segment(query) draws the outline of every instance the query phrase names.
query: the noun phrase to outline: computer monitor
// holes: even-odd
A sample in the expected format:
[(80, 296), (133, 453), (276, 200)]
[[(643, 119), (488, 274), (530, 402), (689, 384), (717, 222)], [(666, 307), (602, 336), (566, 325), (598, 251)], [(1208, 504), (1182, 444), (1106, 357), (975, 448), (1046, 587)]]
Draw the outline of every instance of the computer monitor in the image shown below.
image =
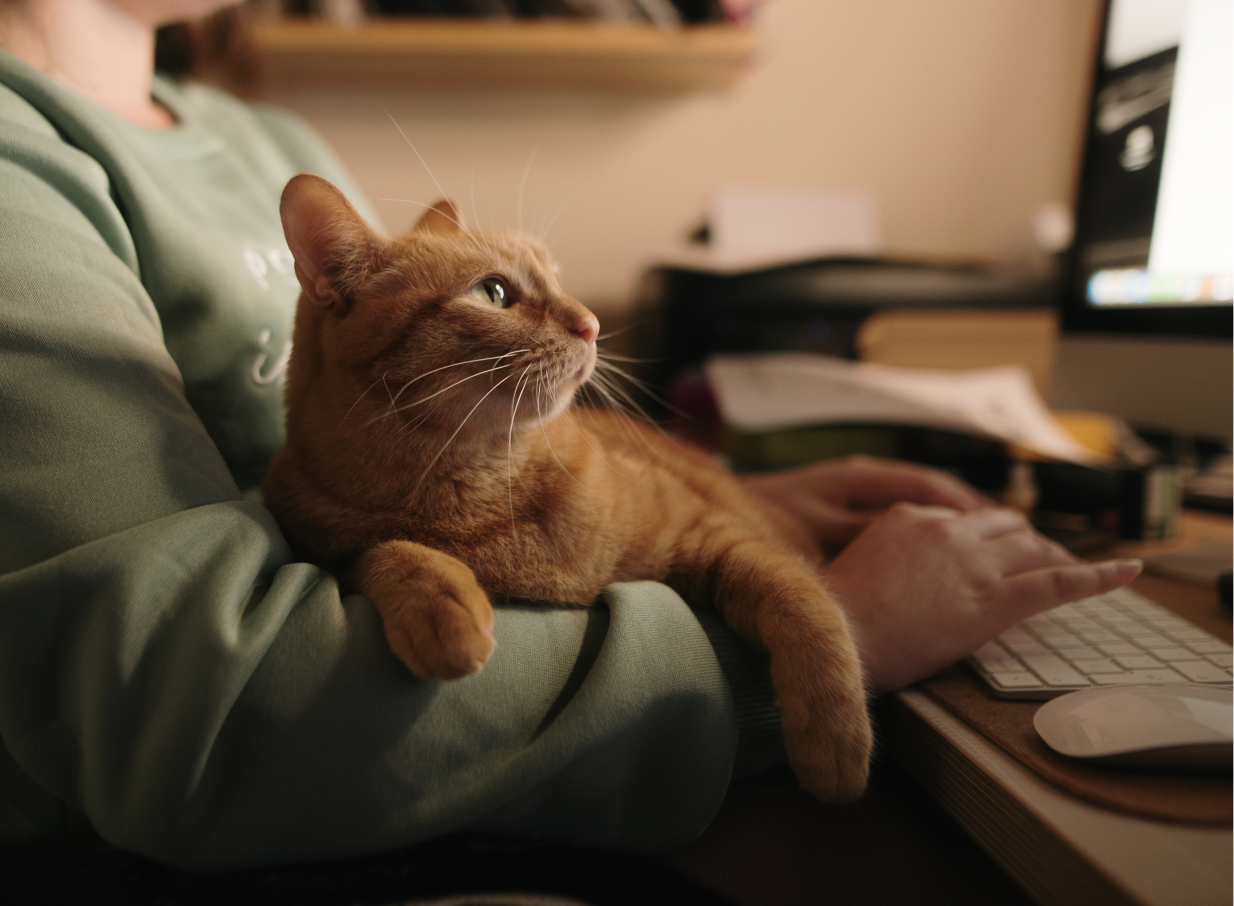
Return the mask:
[(1072, 331), (1230, 338), (1234, 267), (1234, 31), (1231, 0), (1110, 0), (1095, 76), (1076, 220), (1076, 235), (1065, 280), (1064, 327)]
[(1171, 431), (1182, 437), (1213, 438), (1228, 445), (1234, 433), (1231, 362), (1231, 309), (1228, 290), (1234, 254), (1234, 139), (1231, 0), (1110, 0), (1094, 70), (1092, 98), (1078, 202), (1076, 237), (1064, 272), (1063, 323), (1050, 402), (1054, 408), (1095, 410), (1120, 416), (1136, 427)]

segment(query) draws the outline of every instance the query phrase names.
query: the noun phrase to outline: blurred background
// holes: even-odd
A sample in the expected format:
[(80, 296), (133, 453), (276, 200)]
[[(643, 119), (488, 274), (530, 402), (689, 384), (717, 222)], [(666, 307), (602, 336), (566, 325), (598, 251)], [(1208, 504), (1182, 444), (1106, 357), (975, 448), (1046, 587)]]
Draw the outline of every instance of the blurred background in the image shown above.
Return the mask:
[[(483, 225), (515, 226), (521, 190), (524, 228), (545, 229), (569, 290), (585, 303), (607, 311), (629, 307), (642, 272), (681, 245), (705, 214), (711, 193), (722, 184), (855, 187), (871, 192), (879, 206), (886, 253), (944, 259), (988, 259), (1006, 252), (1042, 204), (1072, 200), (1084, 126), (1087, 89), (1100, 5), (1092, 0), (1021, 0), (1017, 2), (876, 0), (860, 3), (777, 0), (759, 10), (752, 56), (726, 89), (670, 93), (555, 87), (509, 88), (500, 83), (466, 88), (383, 84), (328, 86), (266, 85), (265, 96), (306, 116), (339, 152), (371, 197), (434, 201), (442, 188)], [(416, 216), (405, 203), (378, 202), (389, 229), (402, 229)], [(424, 158), (423, 166), (390, 121), (392, 116)]]

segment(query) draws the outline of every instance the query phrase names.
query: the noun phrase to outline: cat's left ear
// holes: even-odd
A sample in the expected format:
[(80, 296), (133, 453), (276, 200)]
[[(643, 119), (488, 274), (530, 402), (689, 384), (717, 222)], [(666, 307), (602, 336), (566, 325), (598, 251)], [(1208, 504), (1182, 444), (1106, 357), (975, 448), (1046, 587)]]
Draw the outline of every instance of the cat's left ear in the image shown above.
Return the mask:
[(444, 199), (437, 202), (425, 212), (412, 231), (428, 232), (440, 234), (450, 234), (464, 232), (462, 217), (452, 203)]
[(310, 174), (299, 174), (291, 179), (283, 191), (280, 212), (286, 239), (295, 261), (295, 274), (306, 294), (326, 308), (346, 307), (353, 292), (373, 274), (381, 269), (384, 251), (390, 241), (368, 225), (339, 189), (323, 178)]

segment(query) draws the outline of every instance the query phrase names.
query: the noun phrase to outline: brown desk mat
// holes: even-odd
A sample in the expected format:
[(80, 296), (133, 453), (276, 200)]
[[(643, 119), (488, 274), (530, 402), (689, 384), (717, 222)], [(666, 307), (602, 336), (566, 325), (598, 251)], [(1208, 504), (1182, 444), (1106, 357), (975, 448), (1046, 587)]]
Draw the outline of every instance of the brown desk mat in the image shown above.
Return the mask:
[[(1044, 702), (999, 700), (968, 667), (954, 667), (922, 683), (919, 688), (968, 725), (1045, 778), (1082, 799), (1132, 815), (1192, 825), (1234, 826), (1234, 777), (1213, 775), (1152, 774), (1141, 771), (1094, 767), (1063, 757), (1044, 744), (1033, 727), (1033, 716)], [(1234, 644), (1234, 619), (1218, 609), (1217, 592), (1150, 576), (1140, 576), (1131, 587), (1228, 642)]]

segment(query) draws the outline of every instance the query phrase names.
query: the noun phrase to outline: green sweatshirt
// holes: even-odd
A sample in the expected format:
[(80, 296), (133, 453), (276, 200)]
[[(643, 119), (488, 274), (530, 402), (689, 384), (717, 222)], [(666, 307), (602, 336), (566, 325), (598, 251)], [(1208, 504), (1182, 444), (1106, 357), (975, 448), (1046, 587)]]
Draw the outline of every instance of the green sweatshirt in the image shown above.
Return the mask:
[(317, 172), (340, 185), (367, 216), (376, 219), (337, 160), (298, 119), (203, 88), (156, 81), (155, 96), (175, 114), (179, 125), (159, 133), (131, 125), (0, 51), (0, 843), (42, 841), (92, 829), (119, 846), (180, 866), (211, 870), (370, 854), (450, 832), (492, 832), (647, 850), (683, 842), (700, 832), (717, 808), (732, 773), (775, 759), (782, 743), (761, 659), (707, 613), (695, 614), (668, 588), (646, 582), (615, 586), (589, 611), (499, 607), (496, 655), (480, 675), (449, 683), (417, 681), (389, 652), (374, 608), (359, 596), (341, 597), (333, 577), (293, 558), (271, 514), (247, 497), (282, 439), (282, 377), (298, 289), (276, 209), (283, 185), (297, 171)]

